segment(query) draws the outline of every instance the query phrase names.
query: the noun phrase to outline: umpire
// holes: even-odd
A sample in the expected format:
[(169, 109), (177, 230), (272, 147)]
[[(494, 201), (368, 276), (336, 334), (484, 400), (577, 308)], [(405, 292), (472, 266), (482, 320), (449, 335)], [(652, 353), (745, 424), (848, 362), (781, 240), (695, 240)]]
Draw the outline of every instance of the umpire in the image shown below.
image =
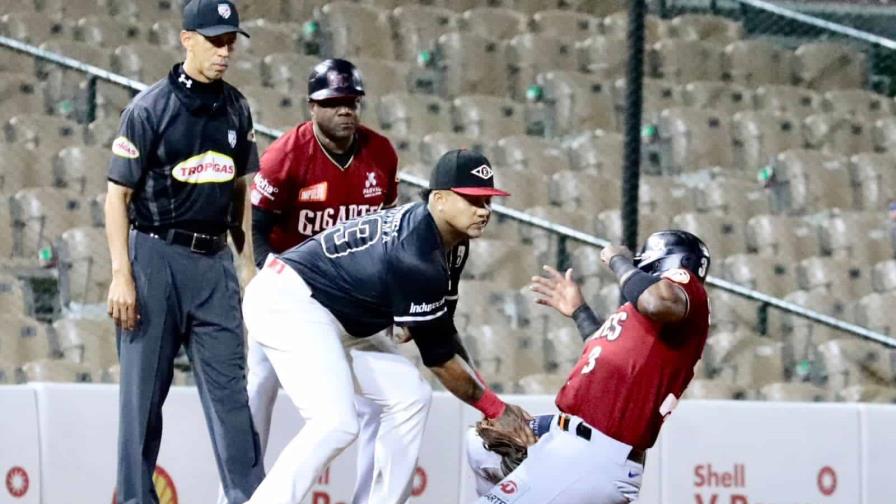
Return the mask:
[(152, 480), (162, 436), (162, 408), (173, 377), (173, 360), (183, 344), (193, 367), (224, 490), (230, 504), (246, 502), (263, 478), (263, 464), (248, 405), (239, 287), (225, 233), (229, 230), (239, 251), (245, 238), (240, 227), (246, 188), (245, 175), (259, 168), (251, 115), (245, 98), (222, 79), (232, 56), (238, 32), (243, 35), (235, 5), (227, 0), (191, 0), (185, 5), (180, 40), (186, 51), (185, 62), (174, 66), (168, 76), (137, 95), (123, 112), (109, 167), (105, 217), (113, 274), (108, 297), (108, 311), (118, 327), (118, 350), (121, 369), (117, 503), (159, 503)]

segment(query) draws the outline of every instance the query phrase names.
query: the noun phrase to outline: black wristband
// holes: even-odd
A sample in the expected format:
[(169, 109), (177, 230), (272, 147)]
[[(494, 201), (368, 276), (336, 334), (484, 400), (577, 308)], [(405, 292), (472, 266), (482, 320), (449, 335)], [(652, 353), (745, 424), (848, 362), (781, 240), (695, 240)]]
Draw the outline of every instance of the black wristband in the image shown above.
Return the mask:
[(628, 301), (632, 303), (637, 309), (638, 300), (643, 293), (651, 286), (662, 279), (644, 272), (635, 267), (631, 259), (621, 255), (617, 255), (610, 259), (609, 267), (616, 274), (620, 284), (623, 296)]
[(587, 303), (584, 303), (576, 309), (571, 316), (574, 321), (579, 332), (583, 340), (585, 340), (594, 334), (599, 329), (603, 322), (591, 308)]

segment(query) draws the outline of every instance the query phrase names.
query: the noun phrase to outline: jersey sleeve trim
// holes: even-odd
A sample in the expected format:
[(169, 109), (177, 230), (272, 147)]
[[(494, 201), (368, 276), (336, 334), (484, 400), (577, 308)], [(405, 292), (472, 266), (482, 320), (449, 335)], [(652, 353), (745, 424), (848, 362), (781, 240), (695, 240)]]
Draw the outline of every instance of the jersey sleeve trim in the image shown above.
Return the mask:
[(426, 321), (435, 319), (444, 315), (447, 311), (447, 307), (446, 307), (435, 313), (427, 315), (415, 316), (398, 316), (394, 317), (394, 322), (407, 322)]

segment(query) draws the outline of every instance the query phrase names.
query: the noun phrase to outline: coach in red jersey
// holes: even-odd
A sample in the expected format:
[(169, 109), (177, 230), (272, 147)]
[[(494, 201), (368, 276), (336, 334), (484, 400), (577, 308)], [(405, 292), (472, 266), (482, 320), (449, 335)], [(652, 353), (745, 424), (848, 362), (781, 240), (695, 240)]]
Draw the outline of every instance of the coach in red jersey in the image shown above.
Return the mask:
[(564, 276), (547, 266), (548, 277), (534, 277), (532, 288), (538, 295), (537, 302), (554, 308), (575, 321), (586, 342), (581, 357), (555, 399), (560, 413), (552, 419), (550, 427), (531, 448), (525, 461), (479, 499), (479, 503), (512, 502), (516, 504), (608, 504), (627, 503), (636, 500), (640, 489), (645, 451), (654, 444), (664, 419), (671, 413), (692, 377), (694, 368), (702, 353), (709, 327), (709, 304), (703, 284), (710, 264), (709, 251), (700, 239), (686, 231), (666, 230), (652, 234), (636, 258), (623, 246), (609, 246), (601, 251), (601, 259), (617, 275), (626, 303), (603, 322), (585, 303), (569, 269)]
[(270, 252), (279, 253), (338, 223), (368, 214), (395, 203), (397, 198), (397, 154), (388, 139), (359, 123), (358, 110), (361, 98), (365, 93), (361, 75), (351, 62), (339, 59), (328, 59), (315, 66), (309, 78), (308, 91), (311, 120), (300, 124), (272, 143), (264, 153), (251, 190), (253, 238), (256, 265), (260, 267)]

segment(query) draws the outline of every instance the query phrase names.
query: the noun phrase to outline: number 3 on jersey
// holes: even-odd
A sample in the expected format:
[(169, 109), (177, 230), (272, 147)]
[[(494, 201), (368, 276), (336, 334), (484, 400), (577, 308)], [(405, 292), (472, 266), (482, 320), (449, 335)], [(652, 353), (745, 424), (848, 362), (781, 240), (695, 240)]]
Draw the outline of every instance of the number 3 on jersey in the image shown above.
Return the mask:
[[(591, 338), (596, 339), (605, 338), (609, 341), (613, 341), (619, 337), (622, 329), (622, 325), (627, 318), (627, 312), (618, 312), (611, 316)], [(590, 372), (595, 368), (597, 360), (601, 353), (602, 347), (595, 345), (589, 353), (587, 359), (587, 364), (581, 369), (581, 374), (586, 374)]]

